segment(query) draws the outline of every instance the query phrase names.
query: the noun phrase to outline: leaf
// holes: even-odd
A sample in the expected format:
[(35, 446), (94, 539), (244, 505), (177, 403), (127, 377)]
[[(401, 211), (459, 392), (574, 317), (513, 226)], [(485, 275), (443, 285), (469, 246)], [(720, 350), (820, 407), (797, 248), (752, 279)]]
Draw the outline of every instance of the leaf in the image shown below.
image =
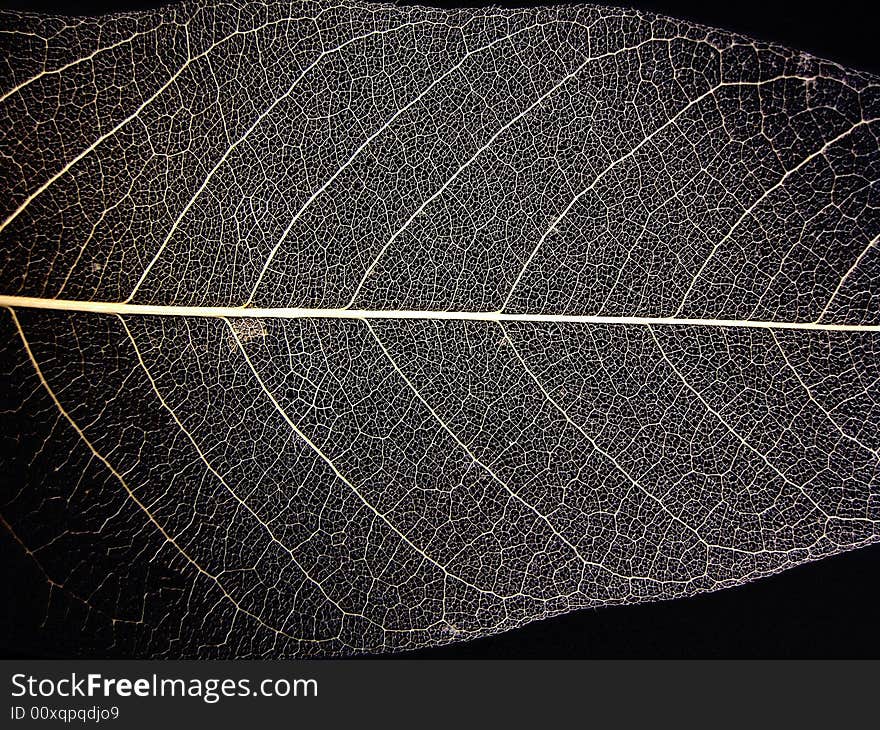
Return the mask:
[(446, 11), (355, 3), (173, 5), (159, 11), (82, 20), (4, 13), (0, 139), (4, 408), (2, 519), (27, 564), (14, 579), (23, 592), (44, 585), (42, 632), (23, 639), (67, 653), (194, 657), (303, 656), (394, 651), (479, 637), (577, 608), (678, 598), (742, 583), (878, 540), (880, 325), (880, 88), (875, 77), (789, 50), (664, 17), (596, 6)]

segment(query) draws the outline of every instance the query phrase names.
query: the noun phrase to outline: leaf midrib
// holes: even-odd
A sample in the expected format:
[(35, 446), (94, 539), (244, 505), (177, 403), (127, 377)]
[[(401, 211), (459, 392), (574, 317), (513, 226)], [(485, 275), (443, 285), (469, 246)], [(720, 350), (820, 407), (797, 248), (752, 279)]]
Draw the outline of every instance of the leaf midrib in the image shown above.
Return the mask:
[(712, 318), (697, 318), (642, 316), (614, 316), (579, 314), (517, 313), (498, 311), (469, 311), (327, 308), (224, 306), (189, 306), (138, 304), (0, 295), (0, 307), (11, 309), (36, 309), (103, 314), (222, 318), (340, 319), (359, 320), (427, 320), (554, 323), (558, 324), (703, 326), (707, 327), (732, 328), (791, 329), (829, 331), (880, 332), (880, 324), (856, 324), (797, 321), (773, 321)]

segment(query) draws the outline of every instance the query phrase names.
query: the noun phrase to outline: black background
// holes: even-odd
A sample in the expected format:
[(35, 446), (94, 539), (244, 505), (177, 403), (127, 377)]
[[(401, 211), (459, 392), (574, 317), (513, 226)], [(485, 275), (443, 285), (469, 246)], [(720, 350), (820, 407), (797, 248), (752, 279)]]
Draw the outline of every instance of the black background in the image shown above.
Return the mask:
[[(880, 636), (876, 586), (880, 580), (880, 544), (805, 565), (744, 586), (687, 599), (643, 605), (582, 611), (534, 623), (515, 631), (467, 643), (417, 651), (400, 656), (410, 658), (850, 658), (880, 658)], [(706, 3), (674, 0), (634, 1), (608, 4), (621, 5), (683, 18), (796, 48), (863, 70), (880, 73), (877, 26), (867, 3), (837, 0), (821, 10), (804, 3), (740, 2)], [(1, 0), (0, 7), (59, 13), (91, 14), (158, 7), (158, 2), (79, 2), (74, 5), (57, 0), (17, 1)], [(7, 623), (27, 605), (36, 606), (37, 596), (19, 596), (13, 608), (6, 599), (0, 617), (7, 624), (0, 634), (7, 646), (0, 653), (7, 658), (52, 657), (51, 650), (35, 654), (26, 647), (9, 645), (16, 629)], [(5, 572), (19, 565), (20, 547), (5, 534), (0, 537)], [(524, 7), (532, 3), (491, 1), (464, 4)], [(451, 8), (463, 4), (437, 0), (419, 3)], [(12, 576), (7, 574), (4, 589), (18, 588)]]

